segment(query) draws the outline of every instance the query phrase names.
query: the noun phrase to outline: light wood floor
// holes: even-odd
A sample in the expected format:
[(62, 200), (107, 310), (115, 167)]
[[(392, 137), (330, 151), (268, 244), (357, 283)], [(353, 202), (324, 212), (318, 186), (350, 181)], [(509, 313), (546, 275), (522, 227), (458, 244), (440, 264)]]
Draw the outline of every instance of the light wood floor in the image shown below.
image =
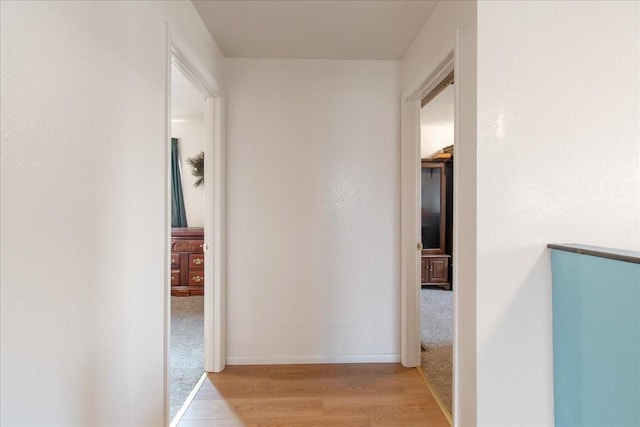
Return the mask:
[(403, 367), (398, 364), (332, 364), (328, 365), (243, 366), (229, 366), (222, 373), (209, 375), (180, 422), (179, 427), (224, 426), (322, 426), (329, 427), (352, 426), (435, 426), (449, 427), (449, 424), (416, 369)]

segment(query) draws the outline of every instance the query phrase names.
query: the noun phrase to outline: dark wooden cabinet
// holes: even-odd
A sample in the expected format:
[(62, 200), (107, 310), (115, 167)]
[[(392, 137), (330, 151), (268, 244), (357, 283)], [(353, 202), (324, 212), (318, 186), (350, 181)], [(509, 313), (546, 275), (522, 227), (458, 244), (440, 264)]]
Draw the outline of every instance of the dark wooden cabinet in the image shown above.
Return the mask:
[(204, 233), (203, 228), (173, 228), (171, 238), (171, 296), (179, 296), (204, 295)]
[(448, 290), (451, 289), (450, 269), (451, 263), (452, 246), (453, 198), (452, 194), (453, 184), (453, 163), (451, 159), (443, 161), (435, 160), (423, 160), (421, 174), (421, 242), (422, 246), (421, 269), (421, 285), (433, 285), (442, 287)]
[(451, 284), (449, 272), (449, 262), (450, 256), (445, 254), (439, 254), (437, 255), (422, 255), (421, 266), (421, 284), (426, 285), (436, 285), (444, 288), (448, 290)]

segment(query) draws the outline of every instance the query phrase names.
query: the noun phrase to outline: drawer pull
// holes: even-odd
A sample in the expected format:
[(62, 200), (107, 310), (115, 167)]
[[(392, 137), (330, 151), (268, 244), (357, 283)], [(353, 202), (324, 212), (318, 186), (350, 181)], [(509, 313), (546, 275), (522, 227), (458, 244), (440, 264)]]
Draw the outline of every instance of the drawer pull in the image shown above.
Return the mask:
[(171, 276), (171, 280), (172, 282), (175, 281), (175, 276)]
[(194, 276), (193, 279), (194, 282), (199, 283), (203, 280), (203, 277), (199, 276)]
[(195, 258), (194, 260), (193, 258), (193, 263), (197, 265), (201, 265), (203, 262), (204, 261), (200, 258)]

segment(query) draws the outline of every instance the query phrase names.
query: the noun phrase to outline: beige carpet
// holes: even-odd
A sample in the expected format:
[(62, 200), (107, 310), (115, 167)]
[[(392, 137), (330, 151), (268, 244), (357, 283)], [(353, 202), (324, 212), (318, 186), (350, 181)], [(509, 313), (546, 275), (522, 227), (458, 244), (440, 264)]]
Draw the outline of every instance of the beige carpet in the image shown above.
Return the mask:
[(452, 402), (452, 351), (453, 329), (453, 292), (440, 289), (422, 288), (421, 293), (421, 341), (425, 349), (421, 354), (421, 366), (431, 384), (451, 414)]
[(169, 363), (170, 367), (170, 420), (174, 417), (204, 372), (204, 296), (179, 297), (171, 296), (171, 329)]

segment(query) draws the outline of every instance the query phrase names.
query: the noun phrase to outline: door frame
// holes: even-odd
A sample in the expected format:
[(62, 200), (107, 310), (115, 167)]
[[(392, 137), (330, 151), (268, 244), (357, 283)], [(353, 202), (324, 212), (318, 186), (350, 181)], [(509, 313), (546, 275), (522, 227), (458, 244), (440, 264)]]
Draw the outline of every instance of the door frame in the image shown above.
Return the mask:
[(477, 276), (477, 89), (477, 29), (475, 19), (456, 29), (450, 39), (441, 44), (438, 52), (423, 69), (424, 80), (404, 93), (401, 99), (401, 211), (401, 351), (402, 363), (411, 367), (420, 365), (419, 330), (419, 318), (420, 312), (418, 280), (417, 239), (419, 229), (417, 200), (419, 152), (419, 99), (428, 92), (432, 85), (444, 78), (448, 69), (452, 67), (455, 74), (454, 96), (455, 102), (455, 146), (453, 232), (454, 333), (453, 342), (453, 402), (452, 413), (454, 425), (477, 425), (477, 330), (476, 326)]
[(226, 358), (226, 174), (226, 149), (224, 121), (224, 95), (220, 86), (214, 77), (198, 66), (189, 52), (188, 46), (173, 32), (167, 21), (165, 35), (165, 137), (164, 168), (165, 205), (164, 290), (164, 379), (165, 425), (169, 423), (169, 349), (171, 312), (170, 307), (171, 205), (170, 188), (171, 174), (171, 77), (173, 70), (181, 72), (203, 96), (204, 120), (204, 145), (205, 159), (214, 159), (206, 164), (214, 167), (205, 167), (204, 176), (205, 180), (204, 191), (205, 204), (204, 227), (204, 240), (207, 247), (204, 253), (205, 265), (204, 302), (204, 370), (208, 372), (220, 372), (225, 368)]
[[(401, 233), (401, 363), (407, 367), (419, 367), (421, 363), (420, 320), (420, 284), (421, 280), (420, 271), (421, 254), (420, 245), (420, 181), (421, 165), (420, 142), (420, 114), (422, 100), (430, 93), (453, 71), (457, 77), (457, 40), (430, 69), (428, 76), (406, 96), (403, 96), (401, 107)], [(454, 332), (453, 337), (453, 404), (452, 413), (455, 423), (458, 398), (458, 329), (459, 320), (457, 283), (459, 262), (453, 262), (452, 275)], [(459, 168), (454, 168), (453, 259), (458, 259), (458, 194), (457, 187)], [(454, 123), (454, 144), (458, 144), (459, 132), (458, 104), (459, 100), (458, 85), (454, 85), (454, 106), (455, 110)]]
[[(401, 176), (401, 279), (402, 286), (401, 297), (401, 360), (403, 365), (409, 367), (420, 366), (420, 287), (420, 263), (421, 251), (419, 246), (420, 240), (420, 176), (421, 166), (420, 143), (420, 118), (421, 102), (454, 68), (454, 52), (450, 51), (434, 70), (410, 95), (403, 99), (401, 110), (402, 123)], [(454, 243), (455, 241), (455, 214), (456, 204), (454, 201)], [(453, 263), (453, 274), (455, 278), (456, 263)], [(457, 91), (454, 84), (454, 98)]]

